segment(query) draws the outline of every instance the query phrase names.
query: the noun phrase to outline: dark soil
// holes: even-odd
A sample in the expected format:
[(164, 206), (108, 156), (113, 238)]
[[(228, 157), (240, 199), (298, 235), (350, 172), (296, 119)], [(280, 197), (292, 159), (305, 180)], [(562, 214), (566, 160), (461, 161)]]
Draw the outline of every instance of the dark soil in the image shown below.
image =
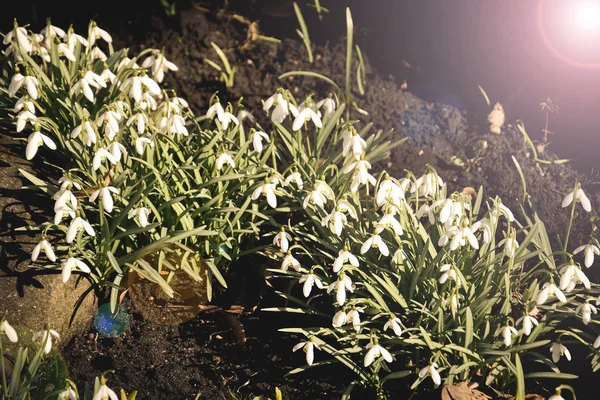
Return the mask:
[[(277, 332), (277, 328), (302, 324), (297, 316), (260, 312), (240, 317), (248, 339), (244, 348), (239, 345), (229, 325), (217, 314), (201, 314), (194, 319), (179, 326), (164, 326), (143, 319), (127, 298), (124, 305), (132, 314), (131, 325), (123, 336), (115, 339), (96, 338), (94, 327), (64, 346), (64, 354), (76, 383), (91, 382), (94, 376), (108, 369), (116, 370), (109, 380), (111, 386), (139, 390), (141, 399), (209, 399), (252, 398), (256, 395), (272, 395), (277, 385), (289, 399), (338, 399), (348, 383), (354, 378), (347, 368), (337, 365), (315, 369), (290, 377), (283, 377), (289, 370), (304, 365), (304, 352), (291, 353), (291, 349), (300, 338)], [(247, 7), (237, 1), (238, 10), (202, 9), (178, 1), (178, 14), (168, 19), (160, 8), (121, 17), (99, 13), (96, 17), (99, 25), (113, 34), (116, 48), (129, 46), (131, 56), (144, 47), (165, 48), (166, 57), (180, 67), (178, 72), (167, 75), (165, 85), (176, 90), (179, 96), (186, 98), (197, 115), (205, 114), (210, 96), (217, 92), (222, 102), (236, 102), (243, 95), (245, 108), (252, 111), (264, 127), (269, 125), (260, 104), (280, 86), (290, 89), (299, 98), (314, 92), (317, 98), (325, 97), (332, 88), (313, 78), (298, 77), (279, 80), (278, 75), (293, 70), (310, 70), (322, 72), (343, 86), (345, 62), (345, 41), (343, 37), (314, 47), (315, 63), (309, 65), (303, 43), (281, 36), (289, 33), (290, 8), (270, 9), (270, 16), (260, 14), (259, 6)], [(380, 170), (385, 167), (395, 177), (404, 177), (406, 168), (419, 176), (427, 164), (432, 165), (449, 185), (449, 192), (484, 185), (486, 196), (499, 196), (517, 214), (523, 199), (521, 181), (511, 157), (515, 157), (524, 172), (531, 203), (542, 219), (555, 243), (557, 234), (564, 236), (570, 212), (559, 207), (563, 196), (571, 190), (576, 179), (581, 180), (595, 207), (600, 206), (599, 188), (590, 177), (582, 176), (567, 164), (543, 165), (538, 170), (521, 134), (512, 126), (505, 126), (502, 136), (490, 134), (484, 121), (468, 121), (465, 114), (448, 105), (428, 103), (399, 88), (393, 77), (383, 79), (367, 62), (367, 83), (365, 96), (355, 95), (359, 106), (369, 112), (368, 116), (353, 115), (358, 119), (374, 122), (374, 129), (393, 129), (397, 138), (410, 137), (408, 141), (392, 153), (389, 160), (375, 167)], [(238, 300), (236, 295), (251, 290), (250, 278), (265, 290), (258, 309), (279, 303), (260, 276), (248, 272), (248, 265), (232, 270), (238, 272), (235, 289), (216, 301), (233, 305)], [(204, 59), (218, 60), (210, 41), (217, 43), (226, 53), (231, 64), (238, 66), (233, 87), (227, 89)], [(248, 26), (240, 16), (252, 21), (258, 18), (282, 21), (263, 25), (272, 27), (265, 33), (283, 38), (282, 44), (248, 40)], [(586, 241), (591, 227), (578, 208), (571, 249)], [(476, 162), (470, 163), (469, 171), (452, 163), (452, 155), (467, 160), (474, 157), (473, 146), (478, 139), (486, 139), (488, 147)], [(373, 393), (358, 388), (352, 398), (373, 398)], [(401, 387), (392, 388), (391, 398), (406, 398)], [(548, 161), (560, 158), (546, 151), (540, 156)], [(600, 275), (597, 264), (592, 274), (597, 280)], [(86, 22), (80, 20), (75, 28), (84, 29)], [(343, 19), (340, 13), (325, 17)]]

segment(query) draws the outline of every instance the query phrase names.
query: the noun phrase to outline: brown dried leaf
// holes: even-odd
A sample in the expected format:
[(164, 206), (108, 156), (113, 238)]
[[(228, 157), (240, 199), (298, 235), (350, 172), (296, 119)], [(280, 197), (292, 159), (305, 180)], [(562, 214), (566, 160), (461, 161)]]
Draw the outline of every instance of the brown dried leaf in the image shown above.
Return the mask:
[(461, 382), (455, 385), (444, 385), (442, 391), (441, 400), (471, 400), (475, 399), (480, 400), (491, 400), (492, 398), (480, 391), (476, 390), (477, 384), (474, 384), (470, 386), (465, 382)]

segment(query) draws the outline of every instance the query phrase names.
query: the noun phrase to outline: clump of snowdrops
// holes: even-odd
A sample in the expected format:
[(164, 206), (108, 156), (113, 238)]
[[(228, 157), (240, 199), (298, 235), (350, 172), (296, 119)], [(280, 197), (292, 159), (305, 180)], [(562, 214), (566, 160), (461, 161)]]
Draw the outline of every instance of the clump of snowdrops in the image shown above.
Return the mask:
[[(430, 166), (419, 177), (408, 171), (405, 177), (393, 177), (384, 171), (372, 176), (371, 164), (400, 142), (387, 142), (381, 132), (369, 136), (370, 125), (351, 120), (334, 97), (316, 103), (309, 97), (299, 106), (288, 91), (280, 90), (264, 103), (272, 119), (274, 132), (285, 145), (277, 154), (284, 184), (277, 194), (277, 202), (293, 216), (272, 234), (272, 246), (263, 253), (281, 264), (272, 272), (299, 284), (302, 293), (281, 291), (289, 305), (267, 310), (309, 314), (314, 327), (292, 327), (281, 330), (306, 336), (292, 351), (304, 350), (307, 365), (291, 371), (295, 373), (317, 366), (338, 363), (354, 370), (358, 379), (349, 385), (347, 395), (356, 384), (375, 386), (380, 397), (385, 398), (384, 384), (391, 379), (411, 379), (411, 389), (472, 381), (496, 391), (514, 391), (521, 400), (525, 395), (525, 379), (574, 379), (575, 375), (561, 372), (568, 369), (572, 344), (588, 348), (593, 370), (600, 368), (600, 330), (594, 317), (600, 288), (585, 276), (600, 251), (596, 238), (574, 250), (585, 254), (583, 266), (568, 251), (569, 225), (563, 250), (552, 250), (542, 221), (533, 214), (520, 223), (498, 197), (484, 200), (483, 187), (474, 198), (464, 193), (448, 193), (447, 185)], [(563, 207), (571, 207), (572, 218), (579, 207), (589, 213), (592, 205), (578, 183), (564, 199)]]
[(85, 35), (48, 24), (41, 32), (35, 33), (15, 21), (14, 29), (4, 36), (6, 68), (2, 93), (3, 104), (9, 105), (17, 136), (26, 135), (26, 159), (42, 158), (51, 174), (47, 177), (21, 171), (34, 187), (46, 193), (52, 203), (55, 214), (51, 221), (29, 228), (41, 231), (41, 240), (30, 257), (39, 267), (60, 269), (65, 283), (73, 272), (86, 274), (99, 288), (108, 285), (112, 288), (111, 305), (115, 307), (124, 275), (135, 274), (159, 284), (167, 294), (174, 294), (168, 282), (175, 270), (182, 269), (197, 281), (205, 282), (210, 300), (213, 278), (226, 287), (222, 272), (239, 253), (240, 245), (246, 235), (256, 235), (265, 217), (249, 199), (256, 181), (264, 179), (267, 173), (264, 157), (250, 147), (251, 142), (246, 131), (254, 119), (239, 103), (236, 118), (231, 104), (222, 106), (216, 97), (207, 118), (196, 118), (189, 109), (186, 100), (160, 86), (165, 74), (178, 69), (160, 50), (148, 49), (129, 59), (127, 49), (113, 51), (111, 35), (91, 21)]
[(8, 321), (4, 315), (0, 320), (0, 392), (2, 399), (13, 400), (22, 400), (31, 399), (33, 395), (37, 399), (80, 400), (100, 400), (107, 399), (136, 400), (137, 390), (128, 395), (121, 389), (119, 397), (114, 391), (107, 386), (106, 373), (96, 378), (93, 389), (87, 387), (80, 393), (72, 381), (63, 377), (61, 362), (55, 357), (52, 349), (53, 343), (60, 339), (59, 333), (47, 327), (30, 335), (25, 329), (21, 335)]

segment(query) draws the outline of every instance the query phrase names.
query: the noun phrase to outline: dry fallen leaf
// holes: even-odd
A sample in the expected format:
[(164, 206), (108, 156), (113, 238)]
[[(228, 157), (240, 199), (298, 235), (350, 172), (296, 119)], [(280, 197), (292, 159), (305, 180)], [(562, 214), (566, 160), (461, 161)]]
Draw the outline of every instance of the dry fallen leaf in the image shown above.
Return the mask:
[(492, 398), (480, 391), (476, 390), (477, 384), (468, 385), (464, 382), (461, 382), (455, 385), (444, 385), (442, 391), (441, 400), (471, 400), (475, 399), (480, 400), (491, 400)]

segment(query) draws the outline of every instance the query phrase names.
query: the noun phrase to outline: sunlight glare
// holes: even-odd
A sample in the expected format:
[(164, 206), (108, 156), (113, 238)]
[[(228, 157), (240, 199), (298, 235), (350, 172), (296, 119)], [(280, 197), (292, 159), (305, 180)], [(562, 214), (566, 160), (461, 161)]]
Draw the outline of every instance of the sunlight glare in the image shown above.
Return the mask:
[(596, 29), (600, 28), (600, 1), (596, 0), (585, 0), (580, 2), (577, 6), (576, 13), (576, 20), (577, 24), (581, 29), (588, 30)]

